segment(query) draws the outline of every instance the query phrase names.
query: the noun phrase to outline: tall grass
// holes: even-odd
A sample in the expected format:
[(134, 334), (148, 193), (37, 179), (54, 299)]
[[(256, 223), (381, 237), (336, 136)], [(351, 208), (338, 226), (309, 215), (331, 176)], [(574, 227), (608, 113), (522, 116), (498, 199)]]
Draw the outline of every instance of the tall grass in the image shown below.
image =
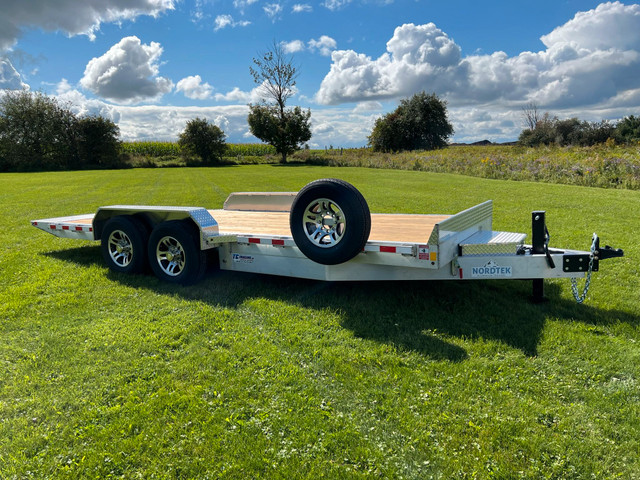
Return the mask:
[(334, 166), (350, 166), (423, 171), (460, 174), (493, 179), (531, 181), (611, 188), (640, 189), (640, 145), (625, 146), (599, 145), (592, 147), (539, 147), (535, 148), (515, 146), (455, 146), (433, 151), (405, 152), (393, 154), (375, 153), (368, 149), (345, 149), (321, 151), (303, 151), (295, 154), (294, 158), (312, 164)]

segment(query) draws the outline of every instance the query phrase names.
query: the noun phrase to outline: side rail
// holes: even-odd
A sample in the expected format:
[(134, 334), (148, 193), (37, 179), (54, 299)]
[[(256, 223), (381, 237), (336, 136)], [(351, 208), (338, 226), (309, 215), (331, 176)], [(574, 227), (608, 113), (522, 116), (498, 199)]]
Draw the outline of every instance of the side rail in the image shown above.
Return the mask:
[(451, 262), (458, 254), (458, 245), (465, 239), (480, 231), (492, 231), (492, 210), (493, 204), (490, 199), (482, 203), (451, 216), (435, 225), (428, 242), (431, 250), (437, 247), (437, 269)]

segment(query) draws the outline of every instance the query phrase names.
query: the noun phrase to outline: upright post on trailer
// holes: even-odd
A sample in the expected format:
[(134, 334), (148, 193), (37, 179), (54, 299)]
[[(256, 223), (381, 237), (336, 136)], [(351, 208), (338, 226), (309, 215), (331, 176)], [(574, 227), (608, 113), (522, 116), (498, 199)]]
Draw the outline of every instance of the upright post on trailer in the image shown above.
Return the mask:
[[(546, 254), (548, 251), (548, 232), (545, 221), (545, 211), (532, 211), (532, 254)], [(532, 279), (532, 301), (535, 303), (540, 303), (545, 301), (546, 299), (544, 295), (544, 281), (542, 278)]]

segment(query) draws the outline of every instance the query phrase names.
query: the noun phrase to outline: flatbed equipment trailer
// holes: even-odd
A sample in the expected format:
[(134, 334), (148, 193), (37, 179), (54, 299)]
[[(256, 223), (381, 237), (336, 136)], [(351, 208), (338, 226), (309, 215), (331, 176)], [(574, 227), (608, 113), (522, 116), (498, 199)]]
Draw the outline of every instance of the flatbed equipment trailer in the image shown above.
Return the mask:
[(269, 193), (231, 193), (221, 210), (195, 207), (117, 205), (101, 207), (93, 214), (33, 220), (31, 225), (60, 237), (101, 241), (102, 254), (109, 268), (116, 272), (141, 273), (151, 269), (162, 280), (182, 284), (194, 283), (200, 279), (207, 265), (207, 251), (217, 249), (219, 268), (227, 270), (333, 281), (388, 280), (438, 280), (525, 279), (533, 281), (533, 299), (543, 299), (543, 280), (549, 278), (571, 278), (575, 299), (581, 303), (586, 295), (586, 289), (581, 295), (576, 288), (576, 278), (587, 276), (587, 289), (592, 272), (597, 271), (601, 260), (623, 256), (622, 250), (600, 246), (598, 236), (593, 234), (590, 251), (550, 249), (544, 211), (532, 211), (532, 245), (524, 245), (526, 234), (494, 231), (492, 227), (492, 201), (487, 201), (452, 215), (370, 214), (366, 201), (355, 187), (339, 179), (324, 179), (309, 183), (299, 192)]

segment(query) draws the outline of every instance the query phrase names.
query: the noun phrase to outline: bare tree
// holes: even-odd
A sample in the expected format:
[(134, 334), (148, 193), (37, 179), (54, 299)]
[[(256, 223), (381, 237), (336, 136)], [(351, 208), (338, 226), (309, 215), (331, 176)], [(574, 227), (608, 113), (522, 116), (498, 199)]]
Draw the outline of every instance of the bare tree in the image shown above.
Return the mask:
[(300, 148), (302, 144), (311, 138), (310, 119), (310, 110), (304, 111), (298, 107), (291, 109), (286, 109), (287, 100), (293, 96), (298, 72), (291, 57), (286, 56), (281, 46), (274, 41), (271, 51), (261, 54), (261, 58), (253, 58), (254, 66), (250, 66), (250, 72), (255, 82), (260, 88), (265, 103), (254, 105), (249, 105), (250, 111), (248, 121), (251, 133), (258, 138), (276, 147), (276, 152), (281, 154), (281, 162), (286, 163), (287, 156)]
[(530, 102), (522, 108), (522, 115), (525, 128), (532, 130), (534, 130), (539, 121), (543, 118), (542, 117), (539, 111), (536, 103)]
[(256, 68), (250, 66), (250, 72), (256, 84), (260, 85), (263, 97), (268, 101), (273, 101), (279, 108), (281, 114), (284, 115), (287, 100), (294, 94), (294, 89), (298, 75), (297, 68), (293, 65), (293, 61), (292, 57), (287, 57), (284, 52), (282, 46), (274, 42), (271, 50), (261, 54), (261, 58), (253, 58), (253, 62)]

